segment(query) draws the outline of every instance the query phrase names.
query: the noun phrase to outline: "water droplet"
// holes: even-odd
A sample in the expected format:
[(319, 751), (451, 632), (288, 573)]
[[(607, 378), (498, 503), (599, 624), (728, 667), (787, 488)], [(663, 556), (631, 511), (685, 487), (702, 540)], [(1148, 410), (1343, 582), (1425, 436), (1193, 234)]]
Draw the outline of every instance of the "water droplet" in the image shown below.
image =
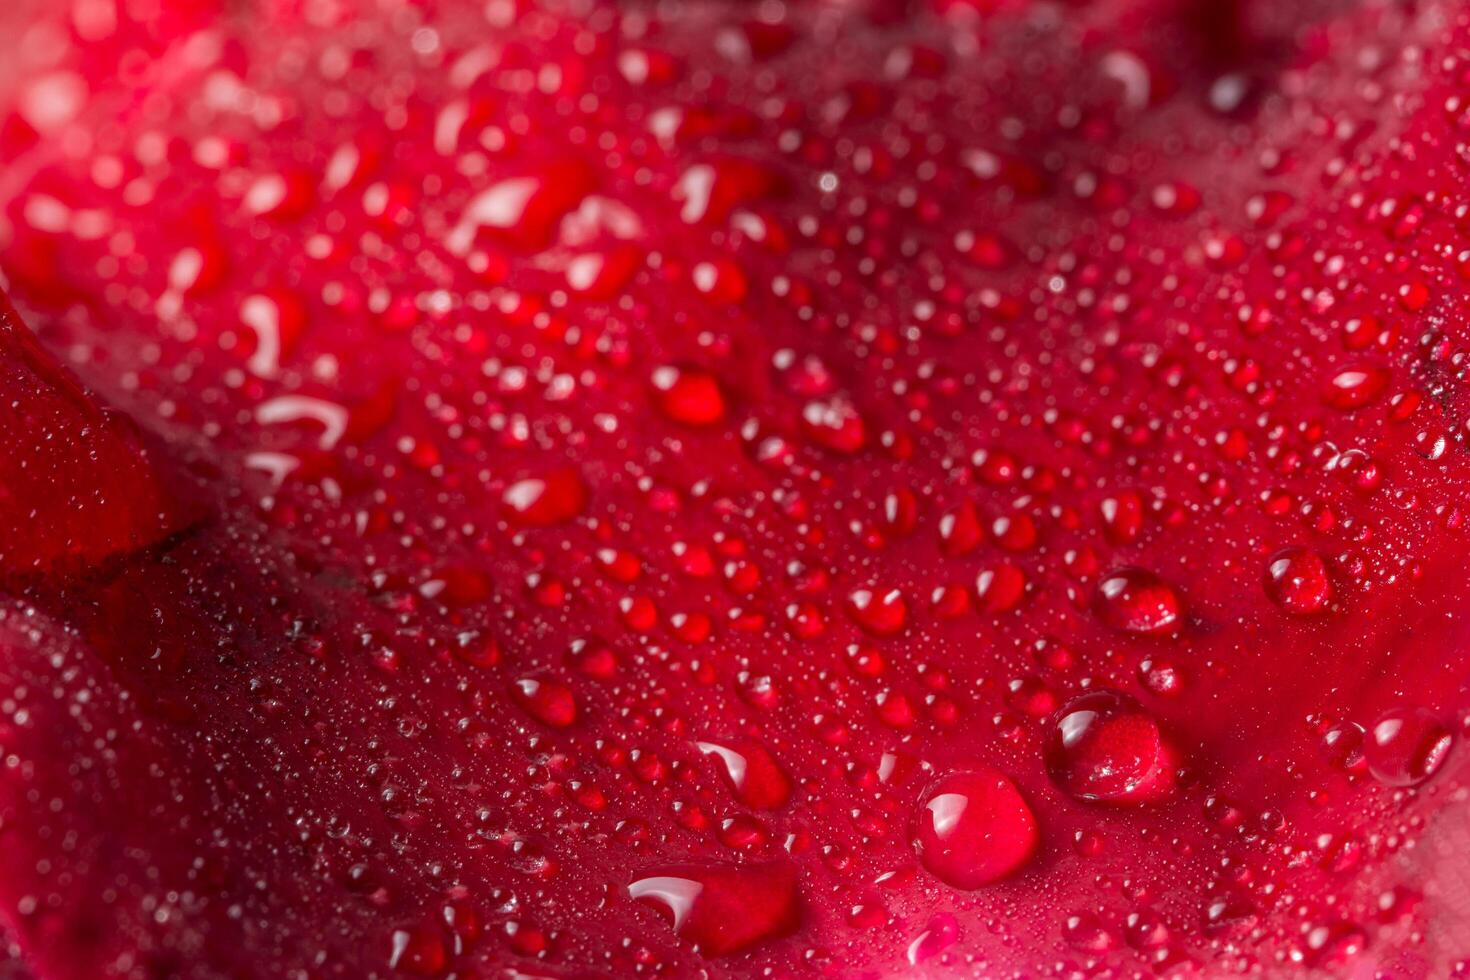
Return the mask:
[(855, 407), (845, 399), (838, 398), (825, 401), (811, 401), (804, 407), (802, 415), (803, 429), (812, 441), (825, 448), (843, 454), (855, 454), (867, 444), (866, 425)]
[(566, 685), (544, 677), (527, 677), (516, 681), (511, 689), (516, 701), (529, 714), (542, 723), (555, 728), (565, 728), (573, 724), (577, 717), (577, 704), (573, 693)]
[(1441, 768), (1452, 746), (1453, 737), (1447, 728), (1430, 712), (1421, 708), (1397, 708), (1384, 713), (1369, 728), (1365, 756), (1370, 773), (1383, 784), (1396, 787), (1405, 787), (1419, 784), (1430, 778)]
[(390, 968), (416, 976), (432, 977), (442, 973), (448, 961), (444, 938), (439, 929), (428, 925), (420, 925), (410, 928), (395, 930), (392, 934), (388, 962)]
[(897, 589), (859, 588), (849, 594), (847, 605), (849, 613), (862, 629), (875, 636), (884, 637), (896, 635), (906, 628), (908, 617), (908, 606), (903, 594)]
[(542, 249), (553, 240), (558, 222), (593, 190), (596, 175), (580, 160), (568, 158), (547, 163), (536, 173), (504, 179), (482, 190), (468, 202), (459, 221), (444, 240), (450, 253), (467, 256), (482, 233), (524, 250)]
[(628, 886), (629, 898), (656, 909), (680, 938), (697, 946), (702, 955), (716, 957), (738, 952), (797, 931), (801, 920), (796, 866), (788, 862), (744, 864), (680, 864), (651, 869)]
[(1078, 696), (1063, 706), (1052, 721), (1045, 749), (1048, 769), (1054, 782), (1076, 799), (1123, 805), (1152, 804), (1168, 797), (1176, 787), (1177, 753), (1162, 733), (1156, 720), (1132, 699), (1113, 691), (1101, 690)]
[(1344, 722), (1331, 726), (1323, 735), (1322, 743), (1324, 753), (1329, 764), (1348, 772), (1361, 770), (1366, 764), (1364, 749), (1366, 734), (1362, 726), (1352, 722)]
[(1144, 519), (1144, 506), (1142, 497), (1138, 493), (1129, 491), (1116, 494), (1103, 500), (1100, 505), (1105, 530), (1109, 539), (1117, 544), (1127, 544), (1136, 539), (1142, 530)]
[(1030, 807), (1010, 779), (993, 769), (950, 772), (929, 786), (919, 803), (915, 846), (924, 867), (946, 884), (966, 890), (979, 888), (1000, 880), (1018, 871), (1032, 859), (1041, 838)]
[(749, 739), (700, 741), (696, 745), (700, 752), (719, 761), (721, 774), (742, 804), (757, 809), (773, 810), (783, 807), (790, 798), (792, 787), (791, 780), (765, 747)]
[(1117, 631), (1138, 634), (1161, 634), (1174, 630), (1180, 621), (1183, 605), (1177, 590), (1153, 572), (1134, 567), (1124, 567), (1110, 573), (1098, 584), (1093, 607), (1105, 625)]
[(939, 523), (939, 530), (942, 549), (948, 557), (959, 557), (970, 553), (984, 541), (984, 531), (976, 507), (969, 501), (963, 501), (950, 511), (942, 516)]
[(723, 420), (726, 414), (726, 403), (718, 383), (712, 376), (700, 371), (664, 366), (655, 370), (651, 377), (656, 406), (660, 413), (672, 420), (689, 426), (710, 426)]
[(1293, 546), (1277, 552), (1268, 561), (1264, 581), (1265, 590), (1270, 600), (1284, 611), (1296, 616), (1307, 616), (1322, 612), (1328, 607), (1333, 595), (1332, 585), (1325, 564), (1316, 552), (1303, 547)]
[(552, 469), (543, 475), (524, 478), (513, 483), (505, 489), (502, 499), (507, 514), (519, 524), (529, 527), (547, 527), (568, 522), (581, 514), (586, 507), (588, 499), (587, 489), (577, 469), (570, 467)]
[(951, 946), (959, 939), (960, 931), (957, 919), (952, 914), (941, 912), (930, 918), (923, 931), (912, 940), (906, 951), (906, 958), (910, 965), (916, 965), (938, 955)]
[(1068, 944), (1077, 949), (1095, 953), (1102, 953), (1117, 948), (1118, 938), (1099, 917), (1090, 913), (1084, 912), (1068, 916), (1063, 925), (1063, 934)]
[(1388, 372), (1380, 367), (1369, 365), (1359, 365), (1340, 370), (1330, 378), (1323, 391), (1323, 399), (1331, 407), (1345, 411), (1362, 407), (1378, 399), (1386, 388), (1389, 380)]
[(1018, 567), (1008, 562), (998, 562), (978, 573), (975, 586), (975, 592), (978, 609), (988, 614), (995, 615), (1013, 610), (1019, 607), (1025, 597), (1027, 584), (1025, 573)]

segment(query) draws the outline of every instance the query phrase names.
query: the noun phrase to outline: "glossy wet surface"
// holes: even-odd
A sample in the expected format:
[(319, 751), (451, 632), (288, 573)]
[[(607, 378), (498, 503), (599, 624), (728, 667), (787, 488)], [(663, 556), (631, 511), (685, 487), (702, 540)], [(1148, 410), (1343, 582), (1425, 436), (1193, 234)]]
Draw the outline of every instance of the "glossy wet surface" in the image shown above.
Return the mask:
[(1453, 3), (1182, 6), (1170, 3), (628, 5), (75, 0), (0, 12), (13, 51), (0, 76), (0, 269), (37, 342), (6, 312), (0, 330), (0, 678), (0, 913), (36, 976), (839, 976), (1452, 975), (1470, 952), (1463, 734), (1467, 715), (1465, 343), (1470, 26)]

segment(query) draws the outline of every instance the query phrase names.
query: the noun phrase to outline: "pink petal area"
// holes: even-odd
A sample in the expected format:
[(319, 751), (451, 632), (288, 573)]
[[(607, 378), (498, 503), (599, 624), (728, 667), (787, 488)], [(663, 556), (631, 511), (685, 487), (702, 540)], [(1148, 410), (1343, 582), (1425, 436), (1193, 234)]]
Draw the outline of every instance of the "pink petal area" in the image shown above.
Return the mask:
[[(38, 977), (908, 975), (1453, 975), (1470, 945), (1464, 866), (1466, 390), (1464, 17), (1456, 3), (994, 2), (541, 7), (517, 2), (75, 2), (0, 6), (0, 270), (37, 337), (0, 325), (0, 678), (0, 917)], [(1072, 757), (1046, 758), (1057, 713), (1101, 690), (1129, 699)], [(949, 853), (916, 849), (932, 787), (973, 773), (961, 830)]]
[(0, 402), (6, 417), (0, 428), (0, 525), (6, 529), (0, 548), (0, 583), (16, 583), (85, 570), (115, 555), (153, 544), (184, 523), (187, 509), (166, 491), (142, 438), (128, 418), (98, 407), (72, 378), (68, 377), (38, 345), (0, 292)]

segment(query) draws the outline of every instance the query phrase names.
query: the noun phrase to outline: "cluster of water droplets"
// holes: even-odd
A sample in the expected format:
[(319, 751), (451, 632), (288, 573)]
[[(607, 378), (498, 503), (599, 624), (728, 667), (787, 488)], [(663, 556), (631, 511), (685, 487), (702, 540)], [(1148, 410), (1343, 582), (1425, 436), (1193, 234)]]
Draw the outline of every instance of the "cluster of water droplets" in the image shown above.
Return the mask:
[[(280, 570), (282, 604), (307, 596), (288, 636), (346, 725), (369, 733), (345, 797), (381, 811), (339, 832), (325, 797), (304, 817), (342, 913), (394, 921), (373, 954), (397, 971), (435, 977), (496, 956), (647, 973), (747, 951), (841, 973), (845, 955), (982, 974), (1050, 942), (1085, 966), (1124, 956), (1170, 971), (1206, 955), (1333, 966), (1362, 954), (1370, 933), (1335, 901), (1339, 881), (1392, 853), (1350, 824), (1356, 802), (1409, 806), (1450, 757), (1452, 692), (1411, 686), (1445, 651), (1409, 657), (1381, 614), (1428, 572), (1412, 546), (1464, 522), (1433, 476), (1458, 444), (1454, 342), (1419, 324), (1442, 292), (1399, 256), (1448, 205), (1336, 187), (1372, 183), (1395, 151), (1331, 120), (1370, 67), (1331, 53), (1296, 105), (1255, 120), (1253, 79), (1170, 60), (1173, 32), (1131, 51), (1124, 13), (1030, 10), (890, 31), (880, 9), (553, 13), (491, 2), (431, 15), (408, 4), (363, 24), (280, 12), (246, 56), (204, 41), (174, 52), (193, 83), (149, 78), (170, 110), (4, 191), (15, 222), (3, 255), (18, 294), (42, 310), (97, 296), (96, 324), (65, 333), (78, 368), (186, 445), (218, 511)], [(82, 113), (79, 69), (56, 69), (22, 102), (25, 152)], [(1349, 258), (1352, 235), (1319, 242), (1298, 190), (1304, 172), (1385, 246), (1380, 256)], [(1236, 125), (1259, 137), (1231, 183), (1190, 174), (1235, 141)], [(292, 675), (262, 665), (249, 685), (252, 715), (270, 716)], [(1314, 905), (1276, 880), (1306, 863), (1325, 876)], [(1391, 296), (1353, 287), (1389, 269)], [(1198, 146), (1173, 135), (1200, 115)], [(1094, 52), (1087, 29), (1120, 43)], [(1051, 59), (1023, 58), (1037, 36)]]

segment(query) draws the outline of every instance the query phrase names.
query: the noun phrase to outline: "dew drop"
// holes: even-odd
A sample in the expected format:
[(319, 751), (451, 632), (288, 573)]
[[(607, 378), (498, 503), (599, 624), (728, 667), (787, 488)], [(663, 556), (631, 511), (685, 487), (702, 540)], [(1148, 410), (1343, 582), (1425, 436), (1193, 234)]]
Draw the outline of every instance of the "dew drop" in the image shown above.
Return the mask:
[(567, 686), (545, 677), (527, 677), (516, 681), (511, 690), (516, 701), (527, 713), (542, 723), (555, 728), (567, 728), (575, 722), (578, 714), (576, 701), (572, 692)]
[(391, 936), (391, 945), (388, 958), (390, 968), (415, 976), (436, 976), (442, 972), (448, 961), (444, 939), (437, 928), (425, 924), (409, 928), (395, 930)]
[(1323, 391), (1323, 399), (1331, 408), (1346, 411), (1362, 407), (1376, 401), (1387, 387), (1389, 375), (1383, 368), (1371, 365), (1357, 365), (1340, 370), (1330, 378)]
[(826, 401), (810, 401), (804, 408), (802, 414), (803, 429), (813, 442), (829, 450), (843, 454), (854, 454), (863, 449), (867, 442), (867, 431), (863, 418), (849, 401), (840, 398)]
[(940, 880), (956, 888), (973, 890), (1003, 879), (1025, 866), (1036, 853), (1040, 837), (1034, 814), (1010, 778), (992, 769), (978, 769), (948, 773), (930, 786), (919, 802), (915, 846), (923, 866)]
[(664, 366), (655, 370), (651, 377), (656, 407), (661, 414), (674, 421), (691, 426), (711, 426), (723, 420), (726, 414), (726, 403), (718, 383), (713, 377), (703, 372)]
[(1084, 912), (1068, 916), (1063, 925), (1063, 935), (1068, 944), (1074, 948), (1093, 953), (1102, 953), (1117, 948), (1118, 938), (1099, 917), (1090, 913)]
[(865, 631), (875, 636), (882, 637), (895, 636), (906, 628), (908, 617), (908, 606), (903, 594), (896, 589), (861, 588), (850, 593), (847, 602), (847, 608), (854, 621)]
[(1430, 712), (1421, 708), (1397, 708), (1384, 713), (1370, 726), (1365, 747), (1365, 756), (1370, 773), (1381, 783), (1395, 787), (1405, 787), (1419, 784), (1430, 778), (1441, 768), (1452, 746), (1453, 737), (1447, 728)]
[(1285, 612), (1297, 616), (1310, 616), (1321, 612), (1327, 608), (1333, 596), (1332, 584), (1324, 562), (1316, 552), (1299, 546), (1292, 546), (1277, 552), (1269, 560), (1265, 570), (1264, 588), (1271, 601)]
[(975, 585), (975, 595), (978, 608), (983, 612), (994, 615), (1011, 611), (1019, 607), (1025, 597), (1027, 585), (1025, 573), (1015, 565), (1007, 562), (998, 562), (978, 573)]
[(801, 915), (796, 867), (787, 861), (744, 864), (679, 864), (650, 869), (627, 886), (630, 899), (655, 909), (680, 938), (695, 945), (702, 955), (713, 957), (728, 955), (791, 934), (800, 927)]
[(959, 939), (960, 931), (958, 921), (951, 913), (941, 912), (931, 917), (922, 931), (910, 942), (906, 952), (906, 959), (910, 965), (916, 965), (938, 955), (951, 946)]
[(577, 470), (571, 467), (552, 469), (543, 475), (524, 478), (513, 483), (504, 490), (502, 501), (507, 515), (520, 525), (528, 527), (547, 527), (565, 523), (579, 516), (586, 508), (588, 497), (586, 486)]
[(1332, 766), (1349, 772), (1360, 771), (1366, 764), (1364, 753), (1365, 732), (1361, 725), (1351, 722), (1343, 722), (1332, 726), (1323, 733), (1322, 740), (1323, 754)]
[(1071, 796), (1083, 800), (1122, 805), (1150, 804), (1167, 798), (1176, 788), (1177, 753), (1162, 733), (1156, 720), (1132, 699), (1114, 691), (1103, 690), (1085, 693), (1064, 705), (1052, 721), (1045, 748), (1047, 767), (1054, 782)]
[(791, 796), (792, 782), (766, 747), (748, 739), (697, 742), (696, 746), (701, 753), (718, 761), (721, 774), (740, 802), (755, 809), (774, 810), (784, 806)]
[(1109, 573), (1098, 585), (1094, 601), (1094, 610), (1105, 625), (1117, 631), (1136, 634), (1159, 634), (1172, 631), (1181, 619), (1183, 603), (1175, 588), (1152, 572), (1137, 567), (1124, 567)]

